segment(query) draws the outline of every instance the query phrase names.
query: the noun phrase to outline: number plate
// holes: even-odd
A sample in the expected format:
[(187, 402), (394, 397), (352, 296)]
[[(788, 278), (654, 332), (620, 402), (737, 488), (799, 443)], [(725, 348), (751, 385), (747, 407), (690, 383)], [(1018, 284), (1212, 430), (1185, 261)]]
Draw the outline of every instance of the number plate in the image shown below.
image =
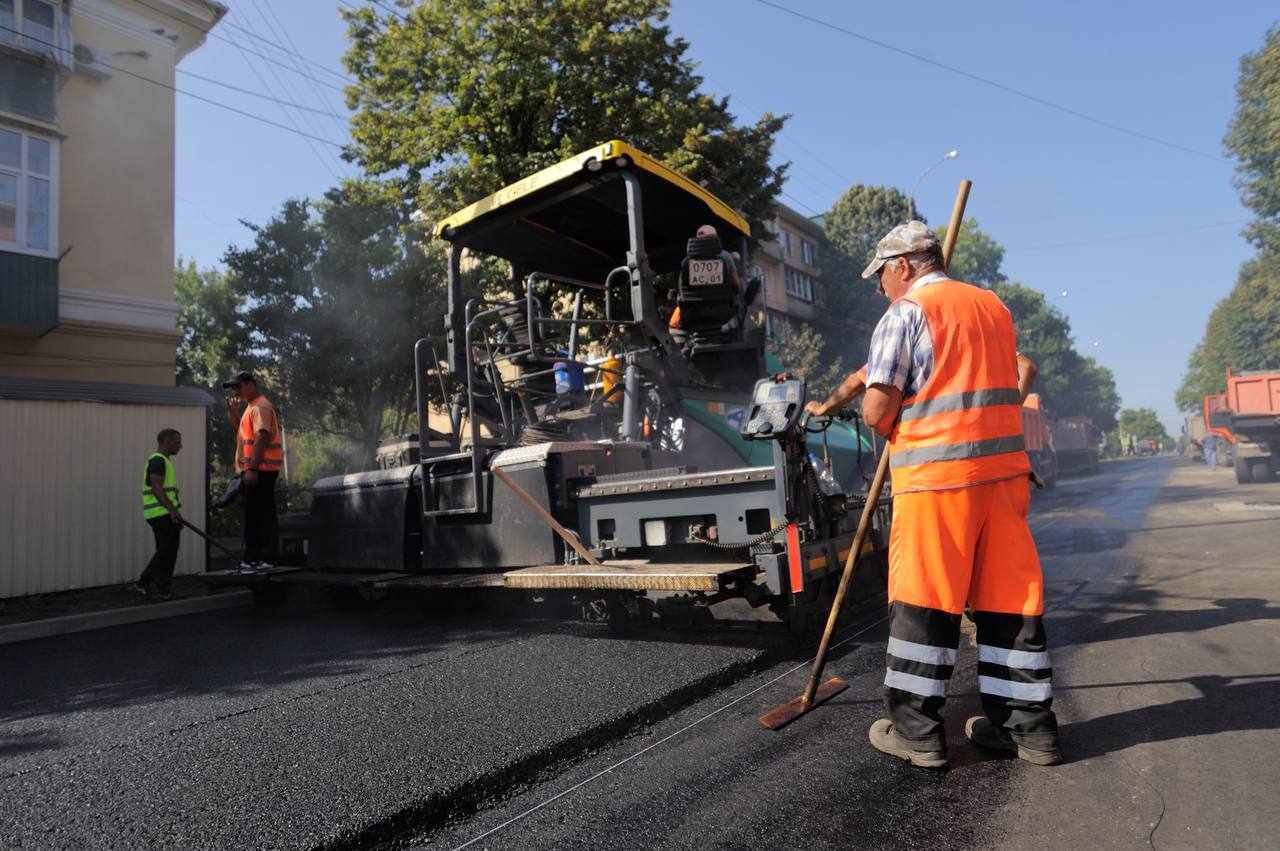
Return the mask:
[(695, 286), (721, 285), (725, 283), (723, 261), (719, 259), (709, 260), (702, 260), (690, 259), (688, 266), (688, 277), (690, 285)]

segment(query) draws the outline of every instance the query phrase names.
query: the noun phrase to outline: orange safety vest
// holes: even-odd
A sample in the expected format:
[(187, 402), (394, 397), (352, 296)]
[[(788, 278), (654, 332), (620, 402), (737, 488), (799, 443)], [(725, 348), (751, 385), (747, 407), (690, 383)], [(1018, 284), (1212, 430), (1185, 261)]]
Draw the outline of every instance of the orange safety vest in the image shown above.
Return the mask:
[(899, 421), (890, 437), (890, 466), (894, 494), (959, 488), (1029, 474), (1031, 467), (1024, 445), (1016, 353), (1016, 335), (1009, 312), (993, 292), (956, 281), (942, 280), (913, 290), (905, 297), (923, 309), (932, 338), (936, 367), (922, 390), (903, 401)]
[(271, 412), (272, 428), (266, 448), (258, 468), (261, 471), (279, 471), (283, 466), (283, 448), (278, 418), (272, 405), (264, 395), (258, 395), (243, 412), (237, 434), (238, 450), (238, 470), (243, 472), (251, 459), (257, 435), (253, 426), (251, 412), (253, 406), (263, 406)]

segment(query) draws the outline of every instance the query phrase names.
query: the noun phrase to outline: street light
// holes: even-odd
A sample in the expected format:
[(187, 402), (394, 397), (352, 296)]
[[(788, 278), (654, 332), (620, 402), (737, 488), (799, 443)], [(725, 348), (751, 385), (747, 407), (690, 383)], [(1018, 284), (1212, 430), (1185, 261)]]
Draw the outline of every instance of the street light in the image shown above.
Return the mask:
[(914, 194), (916, 189), (925, 176), (933, 169), (947, 160), (953, 159), (958, 156), (958, 150), (951, 150), (943, 156), (929, 165), (922, 171), (913, 184), (909, 192), (908, 197), (911, 208), (914, 208)]

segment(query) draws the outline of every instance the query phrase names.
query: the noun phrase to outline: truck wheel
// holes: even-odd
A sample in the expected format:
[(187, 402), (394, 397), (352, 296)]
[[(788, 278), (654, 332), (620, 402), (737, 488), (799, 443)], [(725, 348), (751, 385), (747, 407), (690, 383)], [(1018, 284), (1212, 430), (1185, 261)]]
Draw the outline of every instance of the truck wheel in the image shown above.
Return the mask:
[(1233, 460), (1233, 464), (1235, 472), (1236, 481), (1241, 484), (1247, 484), (1252, 482), (1253, 478), (1250, 463), (1248, 460), (1237, 455)]
[(1274, 476), (1269, 459), (1254, 460), (1252, 463), (1252, 480), (1255, 482), (1270, 482), (1274, 481)]

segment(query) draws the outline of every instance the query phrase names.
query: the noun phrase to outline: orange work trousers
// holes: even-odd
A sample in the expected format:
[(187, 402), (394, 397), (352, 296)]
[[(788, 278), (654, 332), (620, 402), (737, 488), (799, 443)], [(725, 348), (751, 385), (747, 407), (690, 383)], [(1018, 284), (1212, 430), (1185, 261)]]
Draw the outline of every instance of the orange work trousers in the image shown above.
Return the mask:
[(985, 714), (1017, 740), (1042, 746), (1057, 739), (1056, 718), (1051, 710), (1052, 674), (1043, 622), (1043, 579), (1037, 551), (1029, 527), (1030, 483), (1025, 475), (1010, 479), (947, 490), (914, 492), (894, 496), (889, 571), (890, 631), (886, 655), (885, 704), (897, 736), (918, 751), (940, 751), (946, 747), (941, 711), (956, 661), (962, 613), (968, 604), (977, 628), (979, 689)]

